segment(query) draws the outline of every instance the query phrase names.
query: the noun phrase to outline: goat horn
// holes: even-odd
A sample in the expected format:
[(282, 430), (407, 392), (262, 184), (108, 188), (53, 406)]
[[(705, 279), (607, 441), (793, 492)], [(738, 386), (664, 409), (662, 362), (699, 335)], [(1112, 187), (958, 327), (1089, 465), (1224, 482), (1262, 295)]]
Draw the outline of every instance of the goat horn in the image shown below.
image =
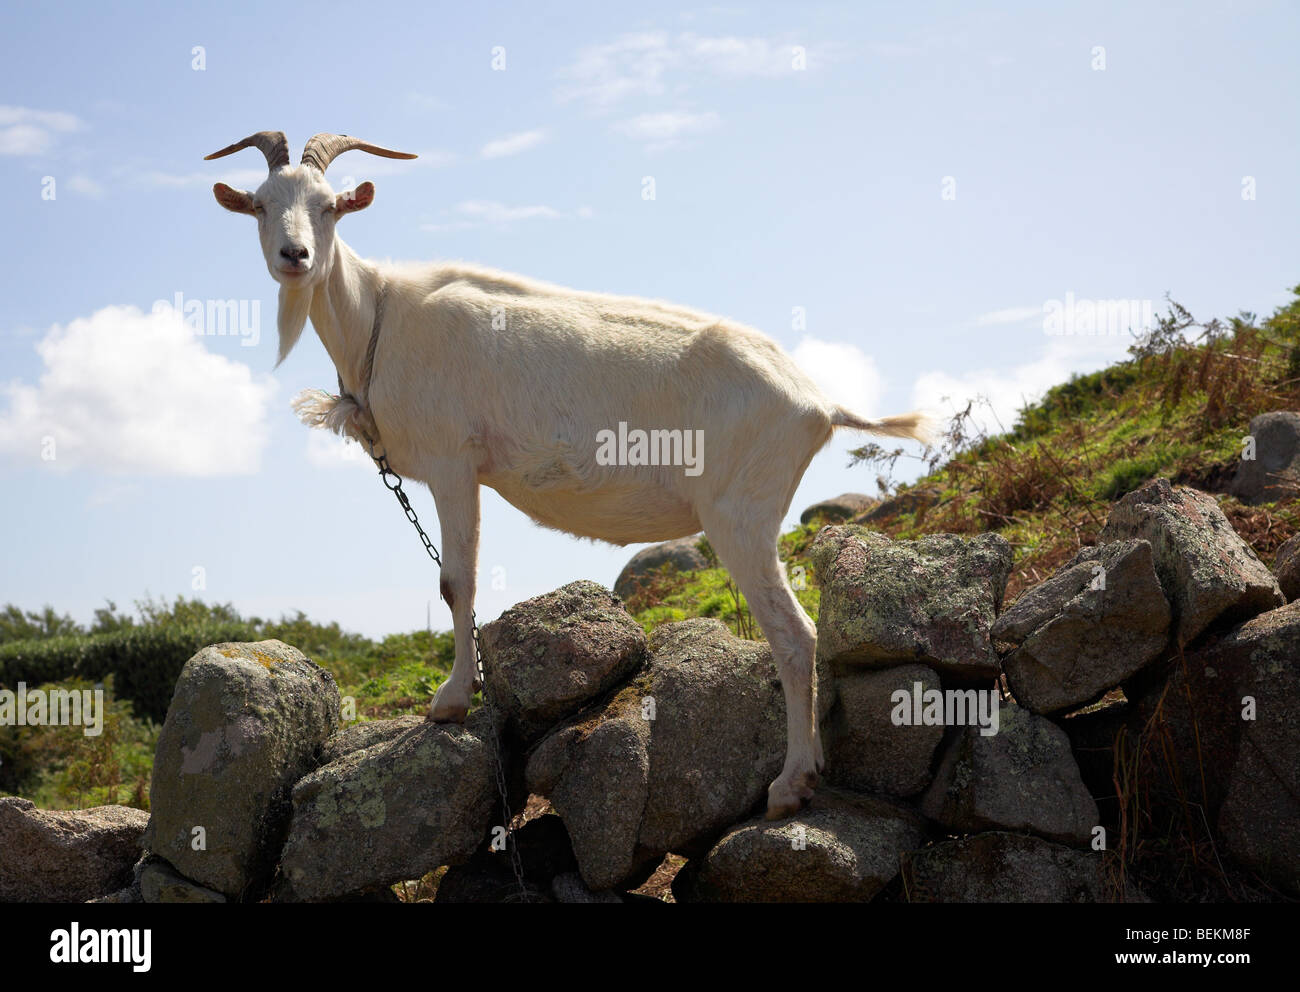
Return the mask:
[(255, 147), (263, 153), (271, 171), (289, 164), (290, 156), (287, 140), (283, 132), (275, 131), (262, 131), (249, 136), (242, 140), (204, 157), (206, 161), (222, 157), (248, 147)]
[(304, 149), (300, 164), (312, 166), (323, 174), (332, 161), (341, 154), (350, 150), (362, 150), (375, 155), (395, 159), (415, 159), (415, 154), (399, 152), (377, 146), (349, 136), (329, 133), (318, 133), (308, 140)]

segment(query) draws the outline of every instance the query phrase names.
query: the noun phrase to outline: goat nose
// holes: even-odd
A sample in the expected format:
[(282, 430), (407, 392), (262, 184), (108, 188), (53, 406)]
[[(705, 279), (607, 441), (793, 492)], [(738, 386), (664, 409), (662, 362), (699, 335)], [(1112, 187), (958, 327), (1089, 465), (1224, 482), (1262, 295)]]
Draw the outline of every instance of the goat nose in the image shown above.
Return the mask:
[(304, 246), (298, 246), (294, 245), (281, 249), (280, 253), (282, 257), (292, 261), (306, 260), (309, 254), (308, 249)]

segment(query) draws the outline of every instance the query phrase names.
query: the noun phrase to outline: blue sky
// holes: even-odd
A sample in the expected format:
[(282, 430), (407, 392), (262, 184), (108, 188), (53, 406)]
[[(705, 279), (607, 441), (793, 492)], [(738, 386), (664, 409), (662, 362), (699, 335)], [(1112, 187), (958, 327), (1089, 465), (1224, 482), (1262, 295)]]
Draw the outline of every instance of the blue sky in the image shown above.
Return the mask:
[[(1074, 371), (1093, 370), (1123, 355), (1128, 334), (1047, 335), (1042, 313), (1054, 301), (1160, 301), (1166, 292), (1202, 316), (1271, 311), (1298, 281), (1298, 10), (1292, 3), (866, 4), (370, 4), (293, 5), (11, 4), (0, 41), (0, 176), (9, 194), (0, 251), (0, 472), (6, 524), (0, 598), (32, 609), (48, 602), (84, 620), (104, 601), (193, 594), (265, 616), (298, 609), (371, 635), (423, 626), (430, 599), (435, 628), (451, 625), (434, 574), (399, 511), (363, 461), (297, 422), (287, 404), (300, 388), (334, 384), (330, 361), (312, 333), (275, 372), (275, 295), (250, 220), (221, 211), (209, 191), (216, 179), (253, 189), (265, 171), (256, 151), (205, 164), (203, 155), (259, 129), (285, 130), (296, 154), (315, 131), (347, 133), (422, 156), (409, 164), (349, 153), (329, 169), (335, 188), (372, 178), (376, 205), (341, 222), (340, 235), (367, 258), (465, 259), (583, 289), (656, 297), (726, 315), (772, 334), (835, 398), (876, 416), (985, 395), (1008, 427), (1018, 405)], [(609, 584), (635, 548), (610, 548), (543, 530), (485, 490), (478, 617), (580, 577)], [(814, 460), (790, 511), (841, 491), (874, 491), (874, 472), (846, 467), (847, 433)], [(249, 334), (192, 334), (153, 304), (182, 301), (243, 300)], [(425, 521), (437, 519), (424, 488), (412, 494)]]

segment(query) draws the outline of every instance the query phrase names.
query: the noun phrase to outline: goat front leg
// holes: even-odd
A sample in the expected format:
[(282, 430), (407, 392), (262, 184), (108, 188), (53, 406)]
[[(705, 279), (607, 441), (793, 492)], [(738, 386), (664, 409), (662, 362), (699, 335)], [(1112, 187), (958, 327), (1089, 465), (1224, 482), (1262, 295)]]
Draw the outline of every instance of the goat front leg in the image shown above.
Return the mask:
[(462, 460), (440, 459), (433, 465), (430, 488), (434, 497), (441, 527), (443, 558), (440, 580), (440, 594), (452, 611), (454, 628), (455, 658), (452, 673), (439, 688), (432, 703), (427, 719), (436, 722), (462, 723), (466, 718), (472, 695), (478, 688), (473, 630), (473, 611), (475, 595), (479, 528), (479, 487), (474, 464)]

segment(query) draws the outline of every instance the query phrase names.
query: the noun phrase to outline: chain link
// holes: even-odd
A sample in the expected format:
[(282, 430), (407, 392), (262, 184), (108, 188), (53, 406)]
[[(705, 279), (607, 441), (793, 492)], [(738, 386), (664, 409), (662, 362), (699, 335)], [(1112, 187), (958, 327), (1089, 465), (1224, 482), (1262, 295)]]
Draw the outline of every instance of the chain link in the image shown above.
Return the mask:
[[(505, 768), (497, 725), (497, 713), (488, 693), (482, 654), (480, 633), (475, 612), (471, 610), (471, 635), (474, 652), (476, 681), (483, 697), (483, 704), (489, 718), (496, 781), (502, 809), (507, 849), (518, 890), (518, 900), (525, 903), (533, 900), (524, 878), (522, 859), (515, 839), (509, 802)], [(394, 494), (406, 517), (414, 527), (428, 556), (441, 568), (442, 562), (438, 551), (419, 522), (418, 516), (404, 490), (402, 477), (392, 469), (385, 453), (376, 455), (371, 441), (370, 454), (378, 467), (382, 483)]]

